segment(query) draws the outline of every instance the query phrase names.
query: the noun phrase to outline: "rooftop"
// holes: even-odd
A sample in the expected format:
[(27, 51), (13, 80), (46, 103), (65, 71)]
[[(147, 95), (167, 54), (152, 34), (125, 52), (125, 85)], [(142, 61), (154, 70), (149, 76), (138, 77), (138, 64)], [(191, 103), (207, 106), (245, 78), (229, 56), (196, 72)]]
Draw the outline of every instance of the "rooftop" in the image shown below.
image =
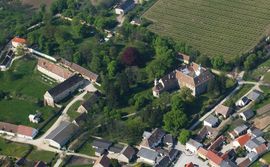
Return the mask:
[(58, 125), (58, 127), (53, 130), (46, 138), (47, 139), (52, 140), (59, 144), (60, 146), (64, 146), (69, 139), (77, 132), (79, 128), (74, 124), (69, 122), (63, 121)]
[(55, 64), (47, 60), (42, 58), (38, 58), (38, 66), (43, 68), (65, 79), (66, 79), (72, 76), (73, 74), (72, 72), (67, 69), (66, 69)]
[(213, 125), (217, 124), (219, 120), (218, 119), (218, 118), (212, 115), (211, 115), (207, 117), (204, 121), (212, 125)]
[(213, 152), (214, 151), (209, 150), (207, 153), (207, 158), (211, 161), (218, 165), (220, 165), (221, 164), (223, 160), (220, 156)]
[(71, 87), (75, 85), (84, 80), (84, 78), (77, 74), (76, 74), (72, 76), (63, 82), (54, 87), (49, 90), (48, 91), (52, 97), (55, 97), (59, 95), (67, 90)]
[(142, 157), (146, 159), (153, 160), (151, 161), (155, 161), (158, 155), (158, 153), (157, 152), (150, 149), (142, 148), (142, 150), (141, 148), (137, 154), (137, 156)]
[(246, 135), (243, 135), (237, 138), (236, 140), (239, 144), (241, 147), (245, 145), (250, 139), (251, 138), (249, 134), (244, 134)]
[(26, 39), (17, 37), (14, 37), (12, 40), (12, 42), (21, 43), (22, 44), (26, 44)]
[(104, 140), (98, 139), (97, 139), (93, 141), (92, 146), (95, 147), (104, 149), (108, 150), (109, 148), (112, 144), (112, 142)]

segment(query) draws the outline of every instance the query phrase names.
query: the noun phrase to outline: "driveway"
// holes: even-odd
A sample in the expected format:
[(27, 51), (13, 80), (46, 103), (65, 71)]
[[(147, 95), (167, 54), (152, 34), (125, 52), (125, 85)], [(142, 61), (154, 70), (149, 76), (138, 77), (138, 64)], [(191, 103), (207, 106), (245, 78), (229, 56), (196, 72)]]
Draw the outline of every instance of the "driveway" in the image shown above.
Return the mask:
[(208, 161), (204, 161), (198, 158), (196, 154), (193, 154), (185, 150), (185, 146), (178, 142), (175, 148), (176, 149), (181, 151), (180, 155), (177, 161), (174, 165), (176, 167), (185, 167), (185, 164), (192, 162), (194, 164), (198, 165), (200, 167), (207, 167)]

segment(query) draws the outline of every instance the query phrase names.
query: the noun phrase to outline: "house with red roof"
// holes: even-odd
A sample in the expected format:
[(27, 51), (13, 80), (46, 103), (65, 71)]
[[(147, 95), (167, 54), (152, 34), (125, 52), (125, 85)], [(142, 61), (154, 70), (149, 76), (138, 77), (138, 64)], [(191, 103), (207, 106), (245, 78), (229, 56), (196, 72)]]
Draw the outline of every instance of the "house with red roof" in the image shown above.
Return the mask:
[(14, 37), (11, 42), (13, 47), (15, 48), (19, 46), (21, 46), (25, 47), (27, 43), (26, 39), (17, 37)]
[(243, 135), (239, 137), (233, 141), (233, 146), (237, 148), (239, 147), (243, 147), (251, 138), (252, 137), (248, 134), (244, 134), (246, 135)]
[(34, 128), (22, 125), (19, 125), (17, 128), (17, 136), (20, 137), (29, 139), (33, 139), (37, 134), (39, 132), (35, 129)]
[(218, 167), (222, 164), (223, 160), (219, 155), (212, 151), (208, 151), (206, 157), (207, 155), (208, 161), (209, 159), (209, 164), (214, 167)]

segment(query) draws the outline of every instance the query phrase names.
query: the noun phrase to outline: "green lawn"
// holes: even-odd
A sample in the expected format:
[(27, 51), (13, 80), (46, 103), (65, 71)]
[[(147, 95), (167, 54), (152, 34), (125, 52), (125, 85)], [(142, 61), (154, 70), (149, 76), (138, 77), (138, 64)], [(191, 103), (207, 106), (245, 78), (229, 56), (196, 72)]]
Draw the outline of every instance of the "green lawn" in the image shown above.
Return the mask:
[(263, 81), (267, 83), (270, 83), (270, 72), (266, 72), (268, 73), (265, 73)]
[(202, 53), (211, 56), (223, 55), (227, 60), (231, 60), (236, 56), (246, 52), (255, 46), (262, 36), (265, 35), (268, 29), (269, 21), (268, 17), (270, 13), (269, 9), (270, 7), (270, 1), (261, 0), (251, 1), (205, 0), (160, 0), (150, 8), (143, 16), (145, 18), (150, 20), (154, 23), (148, 27), (149, 29), (158, 34), (171, 37), (177, 41), (184, 42), (199, 50)]
[(38, 60), (29, 57), (15, 61), (12, 67), (9, 71), (0, 73), (0, 90), (9, 93), (9, 98), (4, 99), (0, 100), (0, 121), (3, 121), (16, 124), (20, 124), (35, 127), (39, 125), (30, 123), (28, 119), (28, 114), (34, 114), (38, 111), (42, 113), (42, 119), (45, 120), (49, 118), (50, 116), (54, 114), (54, 109), (49, 107), (43, 107), (42, 104), (43, 96), (46, 91), (53, 86), (48, 83), (44, 82), (41, 78), (41, 76), (35, 69), (36, 64)]
[(5, 139), (0, 138), (0, 155), (3, 155), (17, 157), (22, 157), (29, 151), (30, 147), (29, 145), (25, 145), (21, 144), (8, 141), (4, 140)]
[(41, 160), (47, 162), (47, 163), (51, 161), (55, 156), (55, 153), (46, 151), (37, 150), (33, 150), (27, 157), (27, 159), (35, 161)]
[(67, 113), (71, 119), (72, 120), (73, 120), (81, 114), (77, 112), (78, 107), (81, 105), (81, 101), (76, 101), (69, 109)]
[(261, 159), (265, 160), (269, 165), (270, 163), (270, 152), (267, 153), (261, 157), (263, 158)]
[(92, 147), (92, 141), (94, 140), (90, 139), (76, 152), (83, 154), (85, 154), (90, 156), (94, 156), (95, 155), (95, 151)]

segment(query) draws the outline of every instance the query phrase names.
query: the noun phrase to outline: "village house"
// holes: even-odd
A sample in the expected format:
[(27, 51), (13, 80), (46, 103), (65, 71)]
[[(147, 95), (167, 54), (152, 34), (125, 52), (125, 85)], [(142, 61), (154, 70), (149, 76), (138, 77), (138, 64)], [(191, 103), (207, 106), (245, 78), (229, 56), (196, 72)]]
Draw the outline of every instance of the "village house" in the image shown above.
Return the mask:
[(223, 143), (226, 139), (222, 134), (221, 136), (216, 139), (216, 140), (212, 142), (210, 146), (209, 145), (208, 150), (215, 150), (221, 147)]
[(139, 157), (137, 161), (140, 162), (147, 163), (145, 164), (153, 165), (155, 164), (158, 157), (158, 152), (155, 151), (150, 149), (145, 148), (141, 148), (137, 154), (138, 158)]
[(188, 65), (184, 65), (163, 77), (159, 81), (155, 80), (154, 86), (152, 90), (153, 92), (153, 96), (158, 97), (162, 92), (166, 91), (170, 91), (174, 89), (185, 87), (186, 87), (192, 90), (192, 95), (195, 96), (199, 95), (203, 93), (207, 90), (207, 88), (209, 81), (213, 79), (214, 77), (211, 72), (207, 69), (202, 67), (196, 63), (192, 63)]
[(108, 151), (110, 147), (111, 147), (113, 143), (109, 141), (96, 139), (97, 140), (94, 140), (92, 144), (92, 148), (96, 149), (95, 150), (95, 154), (96, 156), (100, 156), (104, 154), (106, 150), (107, 151)]
[(74, 136), (79, 129), (79, 127), (72, 123), (63, 121), (47, 136), (46, 135), (45, 141), (47, 141), (50, 146), (55, 148), (60, 149)]
[(197, 151), (197, 153), (198, 157), (203, 158), (201, 159), (206, 160), (207, 158), (207, 156), (208, 150), (204, 149), (206, 148), (200, 147), (199, 148)]
[(251, 139), (244, 145), (246, 146), (244, 146), (247, 151), (250, 152), (254, 151), (255, 153), (254, 149), (255, 149), (261, 145), (265, 145), (266, 142), (264, 138), (262, 137), (259, 137)]
[(182, 53), (178, 52), (176, 56), (176, 59), (186, 64), (190, 64), (190, 56), (187, 55)]
[(99, 92), (95, 92), (94, 94), (81, 104), (77, 111), (77, 112), (82, 113), (88, 113), (88, 112), (92, 107), (98, 100), (101, 95)]
[(212, 115), (209, 116), (204, 120), (203, 125), (205, 126), (214, 127), (218, 127), (216, 126), (220, 123), (219, 122), (218, 118)]
[(215, 110), (215, 114), (218, 116), (220, 116), (220, 115), (225, 119), (229, 117), (231, 113), (231, 111), (230, 107), (225, 106), (221, 104), (220, 105), (219, 104)]
[(174, 139), (172, 135), (170, 134), (166, 134), (163, 139), (163, 144), (167, 146), (169, 148), (173, 147), (174, 143)]
[(111, 163), (110, 164), (110, 159), (105, 155), (101, 156), (100, 156), (93, 166), (94, 167), (110, 167)]
[(250, 99), (248, 99), (245, 95), (244, 97), (237, 101), (235, 105), (241, 107), (243, 107), (247, 105), (250, 101)]
[(123, 150), (121, 151), (119, 156), (117, 158), (118, 161), (126, 163), (130, 163), (135, 156), (136, 153), (134, 149), (130, 146), (125, 146)]
[(191, 139), (189, 139), (189, 140), (186, 144), (185, 149), (193, 153), (196, 153), (199, 148), (202, 147), (202, 144), (200, 143), (195, 140)]
[(84, 125), (87, 121), (87, 114), (85, 113), (83, 113), (81, 114), (75, 118), (72, 122), (73, 123), (78, 126), (79, 126), (79, 127)]
[(28, 44), (27, 43), (26, 39), (17, 37), (14, 37), (11, 42), (13, 47), (16, 48), (20, 46), (24, 47)]
[(223, 161), (222, 157), (221, 157), (214, 152), (210, 150), (208, 151), (206, 156), (209, 161), (210, 166), (215, 167), (220, 167)]
[(241, 125), (236, 127), (233, 131), (229, 132), (228, 133), (232, 139), (236, 139), (235, 138), (246, 133), (249, 127), (247, 125), (243, 124)]
[(170, 158), (167, 156), (165, 156), (161, 158), (156, 164), (156, 165), (153, 166), (155, 167), (168, 167), (170, 163)]
[(166, 75), (160, 79), (159, 80), (155, 79), (154, 87), (152, 89), (154, 98), (155, 97), (159, 97), (160, 94), (165, 91), (171, 91), (179, 88), (178, 82), (176, 78), (176, 71), (172, 71), (172, 72)]
[(251, 135), (252, 138), (256, 138), (262, 136), (263, 134), (263, 132), (259, 129), (255, 127), (251, 127), (251, 128), (247, 130), (247, 133)]
[(129, 11), (135, 7), (135, 3), (134, 0), (126, 0), (124, 1), (118, 5), (117, 6), (115, 9), (115, 13), (118, 15), (123, 15), (127, 13)]
[(53, 79), (60, 83), (64, 81), (73, 75), (73, 72), (69, 71), (69, 70), (62, 67), (54, 63), (42, 58), (38, 58), (37, 69), (37, 70)]
[(233, 141), (233, 145), (235, 148), (242, 147), (247, 143), (250, 139), (251, 138), (249, 134), (245, 134), (245, 135), (240, 136)]
[(251, 118), (255, 115), (254, 111), (251, 109), (249, 109), (245, 111), (240, 113), (239, 116), (245, 121), (249, 120)]
[(82, 75), (83, 77), (92, 82), (95, 83), (97, 82), (99, 76), (96, 74), (77, 64), (72, 62), (70, 62), (65, 59), (61, 58), (59, 61), (59, 64), (62, 66), (67, 68), (75, 73), (78, 73)]
[[(163, 138), (166, 134), (162, 129), (157, 128), (153, 130), (152, 133), (146, 132), (145, 134), (144, 132), (142, 143), (141, 141), (140, 147), (149, 148), (151, 149), (157, 146), (161, 143)], [(146, 134), (148, 135), (145, 135)]]
[(254, 90), (250, 92), (247, 96), (248, 99), (252, 101), (256, 102), (261, 99), (262, 95), (262, 92), (261, 92), (257, 90)]
[(56, 102), (57, 103), (59, 102), (73, 93), (80, 87), (84, 84), (84, 78), (77, 74), (74, 75), (63, 82), (54, 87), (47, 91), (44, 95), (44, 104), (50, 106), (54, 107)]
[(8, 123), (2, 122), (0, 122), (0, 134), (5, 134), (11, 136), (16, 136), (18, 137), (32, 140), (38, 133), (38, 130), (34, 129), (34, 128), (22, 125), (16, 125)]
[(219, 132), (215, 129), (211, 127), (207, 126), (203, 126), (203, 127), (199, 132), (196, 137), (196, 140), (200, 142), (204, 140), (205, 138), (206, 137), (210, 139), (213, 139), (217, 137), (218, 133)]

